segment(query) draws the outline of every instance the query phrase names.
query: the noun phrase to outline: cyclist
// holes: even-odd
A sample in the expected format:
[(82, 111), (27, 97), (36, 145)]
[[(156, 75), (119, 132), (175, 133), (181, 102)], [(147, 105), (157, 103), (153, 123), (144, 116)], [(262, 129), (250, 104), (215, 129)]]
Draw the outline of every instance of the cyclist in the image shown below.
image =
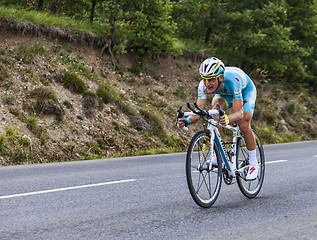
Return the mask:
[[(212, 101), (212, 109), (216, 109), (218, 103), (222, 109), (227, 110), (232, 107), (233, 113), (229, 115), (224, 115), (220, 117), (220, 123), (223, 125), (227, 125), (231, 123), (237, 122), (240, 130), (244, 137), (249, 154), (249, 164), (250, 164), (246, 178), (246, 180), (255, 180), (258, 174), (259, 166), (256, 157), (256, 143), (254, 135), (251, 128), (251, 122), (254, 111), (256, 96), (256, 88), (250, 77), (239, 68), (235, 67), (225, 67), (222, 61), (215, 57), (211, 57), (203, 61), (200, 66), (199, 72), (202, 79), (199, 84), (198, 91), (197, 106), (204, 110), (207, 100), (207, 93), (215, 94)], [(191, 117), (179, 119), (178, 124), (180, 128), (194, 123), (199, 120), (200, 116), (189, 116)], [(218, 164), (215, 156), (212, 160), (213, 165)]]

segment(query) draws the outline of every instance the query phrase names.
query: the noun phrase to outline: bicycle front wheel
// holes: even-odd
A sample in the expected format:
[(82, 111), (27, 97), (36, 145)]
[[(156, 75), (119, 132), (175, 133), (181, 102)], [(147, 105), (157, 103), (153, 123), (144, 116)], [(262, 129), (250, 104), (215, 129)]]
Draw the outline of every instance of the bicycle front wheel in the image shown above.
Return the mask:
[[(255, 134), (256, 146), (256, 155), (259, 166), (259, 170), (258, 175), (256, 179), (251, 181), (247, 181), (240, 177), (241, 176), (237, 177), (237, 181), (239, 188), (244, 195), (249, 198), (254, 198), (260, 191), (263, 184), (264, 178), (265, 167), (264, 150), (261, 142), (259, 137), (255, 131), (253, 130), (254, 136)], [(239, 169), (247, 165), (249, 165), (249, 156), (244, 139), (242, 138), (241, 137), (238, 141), (237, 146), (237, 169)]]
[(211, 151), (210, 135), (205, 131), (200, 131), (193, 137), (191, 141), (187, 152), (186, 163), (186, 176), (189, 189), (191, 195), (195, 202), (200, 206), (206, 208), (212, 206), (216, 200), (219, 194), (221, 186), (222, 174), (222, 167), (220, 154), (217, 145), (213, 143), (214, 147), (214, 152), (217, 158), (217, 165), (211, 165), (212, 163), (211, 155), (213, 151)]

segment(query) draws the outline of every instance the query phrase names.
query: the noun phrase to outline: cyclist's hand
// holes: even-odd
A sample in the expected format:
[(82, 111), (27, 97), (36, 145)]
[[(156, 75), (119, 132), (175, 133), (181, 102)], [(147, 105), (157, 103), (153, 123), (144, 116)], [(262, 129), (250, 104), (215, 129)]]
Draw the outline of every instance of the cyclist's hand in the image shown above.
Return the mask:
[(182, 128), (188, 126), (190, 124), (190, 120), (187, 118), (179, 118), (177, 123), (180, 128)]
[(225, 113), (224, 115), (220, 117), (220, 123), (225, 126), (229, 124), (229, 119), (227, 115)]

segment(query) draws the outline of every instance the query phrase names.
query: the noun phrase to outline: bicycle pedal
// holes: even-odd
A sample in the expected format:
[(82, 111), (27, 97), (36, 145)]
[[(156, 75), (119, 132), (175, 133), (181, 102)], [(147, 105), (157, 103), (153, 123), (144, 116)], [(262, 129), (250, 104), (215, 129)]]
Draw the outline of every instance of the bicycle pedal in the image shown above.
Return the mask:
[(250, 166), (246, 166), (242, 167), (242, 168), (235, 171), (235, 175), (240, 177), (244, 179), (245, 179), (245, 178), (247, 174), (248, 168)]
[(245, 174), (238, 171), (235, 172), (236, 176), (238, 176), (244, 179), (245, 179)]

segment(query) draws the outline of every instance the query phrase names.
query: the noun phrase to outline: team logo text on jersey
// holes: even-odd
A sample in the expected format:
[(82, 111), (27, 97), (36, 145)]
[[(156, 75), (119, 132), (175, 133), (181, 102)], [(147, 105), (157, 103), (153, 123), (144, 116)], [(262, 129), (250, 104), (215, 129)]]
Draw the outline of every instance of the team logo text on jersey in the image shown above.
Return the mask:
[(242, 89), (238, 88), (234, 90), (234, 94), (236, 95), (240, 95), (241, 94), (241, 90)]

